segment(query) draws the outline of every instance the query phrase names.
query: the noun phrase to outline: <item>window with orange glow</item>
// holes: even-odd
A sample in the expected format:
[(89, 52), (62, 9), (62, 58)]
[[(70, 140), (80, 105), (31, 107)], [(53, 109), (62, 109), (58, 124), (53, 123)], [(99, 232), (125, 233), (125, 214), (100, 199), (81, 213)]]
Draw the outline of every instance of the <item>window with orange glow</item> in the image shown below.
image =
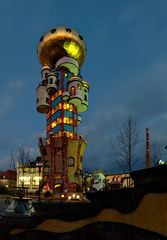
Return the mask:
[(62, 94), (62, 91), (60, 90), (56, 92), (52, 97), (52, 102), (54, 100)]
[(70, 107), (70, 106), (68, 103), (67, 106), (66, 104), (68, 111)]
[(73, 106), (74, 105), (70, 104), (70, 111), (73, 111)]
[(47, 131), (50, 131), (50, 125), (47, 126)]
[(68, 109), (67, 108), (67, 104), (65, 102), (63, 106), (64, 110)]
[(57, 125), (55, 120), (54, 123), (53, 121), (51, 125), (52, 127), (53, 128)]
[(60, 117), (58, 118), (57, 119), (57, 124), (62, 123), (62, 119)]
[(69, 121), (69, 122), (72, 126), (73, 122), (73, 119), (70, 118)]
[(59, 138), (60, 137), (62, 137), (62, 132), (60, 130), (58, 133)]
[(73, 134), (74, 133), (70, 132), (70, 137), (73, 138)]
[(63, 119), (63, 123), (67, 124), (71, 124), (72, 126), (73, 122), (73, 119), (68, 117), (64, 117)]
[(50, 110), (47, 114), (47, 118), (49, 118), (50, 114)]
[(58, 106), (59, 109), (62, 109), (62, 103), (59, 103)]
[(76, 95), (76, 90), (75, 86), (72, 86), (70, 92), (71, 95)]

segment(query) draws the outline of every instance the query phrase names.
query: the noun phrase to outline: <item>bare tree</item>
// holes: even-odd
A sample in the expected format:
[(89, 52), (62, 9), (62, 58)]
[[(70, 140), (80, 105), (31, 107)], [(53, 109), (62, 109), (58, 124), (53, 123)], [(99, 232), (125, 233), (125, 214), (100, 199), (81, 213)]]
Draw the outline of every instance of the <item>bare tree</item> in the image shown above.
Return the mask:
[(22, 164), (23, 168), (24, 167), (27, 165), (28, 161), (32, 159), (31, 153), (30, 151), (30, 147), (26, 148), (26, 147), (22, 145), (23, 146), (19, 146), (18, 149), (18, 162)]
[(13, 151), (13, 149), (10, 154), (10, 158), (9, 167), (10, 169), (16, 171), (17, 168), (16, 163), (17, 165), (16, 161), (16, 157)]
[(155, 166), (159, 165), (159, 161), (162, 157), (163, 156), (163, 152), (162, 148), (159, 143), (155, 140), (151, 145), (151, 159), (154, 166)]
[[(17, 152), (15, 154), (12, 150), (10, 156), (10, 161), (9, 165), (10, 169), (15, 170), (16, 172), (17, 168), (17, 163), (19, 163), (21, 168), (23, 179), (24, 179), (25, 172), (25, 168), (27, 167), (28, 162), (32, 160), (33, 159), (30, 149), (30, 147), (28, 147), (28, 148), (23, 145), (19, 145), (21, 146), (18, 146)], [(22, 187), (24, 187), (24, 180), (22, 180)]]
[(135, 154), (135, 150), (136, 146), (139, 142), (139, 133), (138, 126), (137, 122), (135, 118), (129, 116), (124, 122), (119, 132), (116, 136), (115, 142), (111, 142), (112, 151), (112, 155), (114, 162), (116, 162), (121, 169), (122, 170), (125, 172), (127, 172), (131, 173), (133, 167), (137, 160)]
[(32, 160), (33, 158), (31, 154), (30, 147), (28, 147), (28, 148), (23, 145), (19, 146), (16, 153), (13, 152), (13, 150), (11, 151), (10, 156), (10, 161), (9, 165), (10, 169), (16, 170), (17, 166), (16, 167), (17, 163), (20, 163), (24, 168), (27, 165), (28, 161)]

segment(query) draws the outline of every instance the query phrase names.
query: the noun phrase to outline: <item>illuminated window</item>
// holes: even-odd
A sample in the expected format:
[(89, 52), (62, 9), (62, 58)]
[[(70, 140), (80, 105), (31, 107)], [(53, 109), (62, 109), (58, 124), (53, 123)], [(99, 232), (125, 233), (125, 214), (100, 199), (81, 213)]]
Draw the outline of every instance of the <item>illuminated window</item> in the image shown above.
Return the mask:
[(62, 123), (62, 119), (60, 117), (58, 118), (57, 119), (57, 124)]
[(64, 117), (63, 122), (66, 123), (67, 123), (67, 119), (68, 118)]
[(64, 103), (63, 107), (66, 111), (67, 107), (67, 105), (68, 104)]
[(59, 108), (56, 104), (55, 111), (58, 111)]
[(52, 127), (53, 129), (56, 125), (56, 121), (52, 122)]
[(76, 95), (76, 91), (75, 86), (72, 86), (70, 92), (71, 95)]
[(62, 109), (62, 103), (59, 103), (58, 106), (59, 109)]
[(50, 131), (50, 125), (47, 126), (47, 131)]
[(37, 176), (34, 176), (33, 179), (33, 185), (39, 185), (39, 180), (40, 182), (41, 177)]
[(70, 104), (70, 111), (73, 111), (73, 105)]
[(73, 122), (73, 119), (70, 118), (69, 121), (69, 122), (72, 126)]
[(73, 138), (73, 134), (74, 133), (70, 132), (70, 137)]
[(68, 111), (70, 107), (69, 104), (66, 104)]
[(61, 174), (55, 174), (55, 179), (61, 179)]
[(67, 77), (68, 77), (68, 73), (66, 71), (64, 76)]
[(20, 178), (19, 176), (19, 181), (20, 183), (24, 183), (24, 185), (29, 185), (30, 183), (30, 177), (25, 176), (21, 176)]
[(56, 149), (56, 155), (60, 155), (58, 156), (62, 155), (62, 151), (60, 149)]
[(58, 133), (59, 138), (60, 137), (62, 137), (62, 132), (60, 130)]
[(68, 117), (64, 117), (63, 122), (67, 124), (71, 123), (70, 122), (70, 119)]

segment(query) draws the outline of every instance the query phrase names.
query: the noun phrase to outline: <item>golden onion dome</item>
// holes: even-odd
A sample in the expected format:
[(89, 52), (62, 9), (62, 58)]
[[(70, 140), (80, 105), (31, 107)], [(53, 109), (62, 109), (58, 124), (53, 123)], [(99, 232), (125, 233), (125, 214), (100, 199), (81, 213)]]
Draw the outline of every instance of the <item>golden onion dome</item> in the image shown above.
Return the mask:
[(41, 37), (40, 42), (38, 46), (38, 50), (37, 52), (39, 60), (42, 66), (46, 65), (51, 66), (56, 63), (59, 59), (65, 56), (71, 57), (77, 60), (80, 66), (83, 64), (86, 56), (86, 45), (82, 37), (79, 33), (74, 30), (70, 28), (60, 27), (56, 28), (53, 28), (48, 32)]

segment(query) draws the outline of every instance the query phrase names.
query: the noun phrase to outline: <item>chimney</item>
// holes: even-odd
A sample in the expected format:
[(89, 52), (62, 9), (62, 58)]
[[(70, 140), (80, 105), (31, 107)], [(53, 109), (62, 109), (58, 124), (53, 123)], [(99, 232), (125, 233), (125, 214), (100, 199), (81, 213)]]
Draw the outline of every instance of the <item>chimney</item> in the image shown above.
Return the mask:
[(149, 128), (146, 128), (146, 168), (150, 168), (151, 167), (150, 156), (150, 143), (149, 132)]

